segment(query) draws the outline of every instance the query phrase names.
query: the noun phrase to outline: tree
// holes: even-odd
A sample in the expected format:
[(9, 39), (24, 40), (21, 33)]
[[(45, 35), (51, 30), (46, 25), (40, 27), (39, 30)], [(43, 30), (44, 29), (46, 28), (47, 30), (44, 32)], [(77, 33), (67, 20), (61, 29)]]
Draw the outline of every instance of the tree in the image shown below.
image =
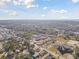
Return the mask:
[(25, 38), (25, 42), (27, 46), (27, 48), (30, 54), (29, 57), (30, 55), (30, 59), (33, 59), (32, 54), (33, 56), (33, 50), (30, 45), (30, 42), (32, 35), (35, 33), (31, 32), (28, 32), (24, 33), (23, 37)]

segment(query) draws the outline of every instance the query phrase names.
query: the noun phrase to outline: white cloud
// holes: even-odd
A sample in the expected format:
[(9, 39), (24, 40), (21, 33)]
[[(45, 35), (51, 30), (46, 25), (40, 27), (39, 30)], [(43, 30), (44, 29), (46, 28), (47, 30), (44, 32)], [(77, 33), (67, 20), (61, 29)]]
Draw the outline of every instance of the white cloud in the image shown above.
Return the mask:
[(24, 0), (24, 4), (27, 5), (31, 4), (36, 0)]
[(34, 4), (35, 0), (24, 0), (23, 3), (27, 8), (37, 7), (39, 6)]
[(48, 9), (48, 7), (43, 7), (43, 11), (44, 10)]
[(38, 5), (28, 5), (25, 7), (29, 8), (38, 7)]
[(18, 13), (15, 11), (8, 13), (9, 16), (18, 16)]
[(21, 1), (19, 0), (13, 0), (13, 4), (16, 5), (21, 5)]
[(14, 5), (19, 5), (26, 6), (28, 8), (34, 7), (38, 7), (38, 5), (32, 4), (36, 1), (34, 0), (13, 0)]
[(0, 0), (0, 6), (4, 6), (5, 5), (6, 7), (7, 4), (12, 3), (15, 5), (20, 5), (28, 7), (26, 8), (37, 7), (37, 6), (38, 5), (34, 4), (35, 0)]
[(28, 5), (33, 4), (31, 3), (35, 0), (13, 0), (13, 3), (16, 5)]
[(61, 10), (57, 10), (56, 13), (60, 13), (63, 14), (68, 12), (68, 11), (63, 9)]
[(79, 0), (72, 0), (73, 3), (78, 3), (79, 1)]
[(46, 15), (47, 15), (49, 19), (50, 18), (53, 19), (51, 18), (56, 19), (63, 19), (68, 17), (66, 16), (70, 13), (67, 13), (70, 11), (63, 9), (58, 10), (60, 9), (56, 10), (58, 9), (50, 9)]
[(44, 17), (47, 15), (43, 14), (40, 16)]
[(48, 12), (52, 13), (63, 14), (67, 13), (68, 11), (63, 9), (59, 10), (55, 10), (53, 9)]
[(10, 0), (0, 0), (0, 6), (3, 6), (9, 3), (10, 2), (12, 1)]
[(9, 16), (18, 16), (19, 15), (16, 11), (10, 10), (4, 10), (4, 13)]

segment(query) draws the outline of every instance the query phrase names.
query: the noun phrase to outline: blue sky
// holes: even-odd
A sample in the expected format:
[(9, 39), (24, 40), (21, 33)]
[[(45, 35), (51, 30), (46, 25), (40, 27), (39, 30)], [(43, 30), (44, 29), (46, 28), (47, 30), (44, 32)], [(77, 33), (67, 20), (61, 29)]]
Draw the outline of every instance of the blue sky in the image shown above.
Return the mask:
[(58, 19), (56, 20), (61, 19), (79, 19), (79, 0), (0, 0), (0, 20), (4, 19), (2, 20), (13, 19)]

